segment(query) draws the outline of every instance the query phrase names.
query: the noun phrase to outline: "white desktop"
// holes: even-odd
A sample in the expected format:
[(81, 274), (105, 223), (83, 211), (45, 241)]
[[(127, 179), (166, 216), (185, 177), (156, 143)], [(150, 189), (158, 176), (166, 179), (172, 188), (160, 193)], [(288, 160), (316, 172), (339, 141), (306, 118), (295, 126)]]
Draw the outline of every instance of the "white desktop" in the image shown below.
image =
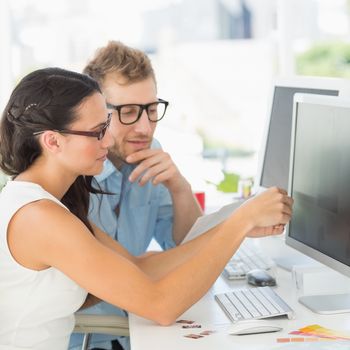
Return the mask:
[[(350, 314), (326, 315), (320, 315), (311, 311), (298, 302), (298, 292), (291, 277), (291, 273), (278, 267), (275, 274), (278, 284), (276, 291), (289, 305), (295, 311), (295, 319), (284, 317), (273, 320), (273, 324), (282, 328), (280, 332), (238, 336), (229, 334), (232, 324), (215, 300), (215, 294), (225, 292), (247, 286), (244, 280), (236, 281), (230, 281), (221, 276), (207, 294), (182, 315), (178, 319), (191, 320), (200, 325), (201, 329), (182, 329), (182, 324), (176, 323), (168, 327), (159, 326), (152, 322), (132, 314), (129, 317), (131, 341), (131, 350), (142, 350), (146, 349), (161, 350), (176, 350), (181, 349), (210, 350), (214, 349), (227, 350), (237, 349), (242, 350), (267, 350), (280, 349), (281, 344), (277, 343), (277, 339), (294, 337), (289, 333), (305, 326), (317, 324), (334, 330), (350, 330)], [(185, 336), (189, 334), (198, 334), (207, 330), (216, 332), (198, 339), (192, 339)], [(288, 349), (299, 349), (298, 345), (303, 344), (290, 343)], [(348, 342), (343, 347), (335, 349), (349, 350), (350, 346)], [(313, 344), (319, 346), (311, 349), (321, 349), (321, 341)], [(335, 342), (329, 342), (329, 346), (335, 346)]]
[[(308, 302), (301, 299), (304, 304), (300, 303), (299, 299), (305, 291), (298, 287), (296, 279), (292, 277), (292, 273), (277, 266), (274, 272), (278, 284), (274, 289), (295, 312), (295, 319), (284, 317), (274, 319), (275, 325), (282, 328), (280, 332), (238, 336), (229, 334), (231, 322), (215, 300), (215, 295), (248, 286), (245, 280), (229, 280), (221, 275), (207, 294), (179, 318), (192, 320), (201, 325), (201, 329), (183, 329), (181, 324), (175, 324), (169, 327), (158, 326), (151, 322), (131, 314), (130, 319), (131, 350), (149, 349), (224, 349), (282, 349), (282, 345), (277, 343), (277, 338), (290, 337), (289, 333), (307, 325), (320, 324), (325, 327), (338, 330), (345, 330), (350, 329), (350, 313), (319, 315), (303, 305)], [(262, 188), (276, 184), (281, 187), (288, 188), (288, 179), (295, 182), (294, 171), (300, 176), (301, 167), (293, 163), (295, 156), (300, 157), (298, 141), (295, 137), (295, 128), (292, 133), (293, 99), (296, 92), (314, 92), (315, 96), (296, 96), (296, 104), (302, 104), (306, 100), (299, 100), (309, 98), (308, 104), (314, 97), (321, 107), (325, 103), (331, 104), (335, 101), (341, 100), (336, 97), (318, 96), (316, 94), (350, 96), (348, 87), (349, 83), (339, 79), (316, 79), (296, 79), (293, 84), (279, 83), (275, 85), (263, 154), (261, 159), (257, 184)], [(284, 239), (272, 237), (253, 240), (277, 261), (281, 257), (293, 255), (294, 263), (310, 271), (318, 268), (310, 265), (310, 261), (317, 263), (313, 260), (302, 260), (306, 255), (326, 264), (331, 268), (350, 276), (350, 259), (339, 262), (339, 257), (332, 256), (314, 247), (310, 247), (308, 243), (297, 237), (294, 230), (295, 224), (300, 222), (300, 217), (307, 220), (308, 216), (303, 215), (298, 209), (299, 202), (297, 198), (296, 203), (296, 212), (289, 227), (287, 238), (287, 243), (302, 252), (297, 255), (290, 253), (295, 250), (288, 247), (285, 243)], [(187, 338), (186, 334), (193, 333), (197, 334), (206, 330), (216, 331), (213, 334), (196, 339)], [(350, 175), (350, 137), (346, 138), (346, 131), (350, 129), (350, 123), (341, 140), (345, 142), (348, 150), (349, 172), (346, 174)], [(333, 280), (332, 270), (327, 270), (326, 276), (332, 280), (325, 281), (329, 290), (336, 279)], [(350, 349), (350, 343), (336, 344), (336, 349)], [(294, 121), (298, 118), (298, 111), (304, 112), (303, 108), (296, 107), (294, 111)], [(291, 134), (293, 138), (293, 150), (299, 151), (290, 157), (291, 143)], [(320, 342), (309, 349), (324, 349)], [(297, 349), (299, 344), (290, 344), (289, 349)], [(350, 233), (350, 212), (348, 218), (348, 233)], [(350, 187), (349, 184), (348, 202), (350, 211)], [(350, 102), (348, 106), (348, 117), (350, 121)], [(322, 286), (322, 271), (321, 276), (319, 281)], [(344, 176), (342, 186), (346, 185)], [(321, 176), (326, 176), (328, 172), (324, 172)], [(293, 195), (293, 188), (292, 184), (290, 190)], [(345, 284), (349, 282), (344, 276)], [(310, 134), (313, 129), (307, 129)], [(310, 152), (316, 150), (311, 147)], [(317, 306), (314, 311), (319, 311)], [(317, 123), (314, 118), (312, 122)]]

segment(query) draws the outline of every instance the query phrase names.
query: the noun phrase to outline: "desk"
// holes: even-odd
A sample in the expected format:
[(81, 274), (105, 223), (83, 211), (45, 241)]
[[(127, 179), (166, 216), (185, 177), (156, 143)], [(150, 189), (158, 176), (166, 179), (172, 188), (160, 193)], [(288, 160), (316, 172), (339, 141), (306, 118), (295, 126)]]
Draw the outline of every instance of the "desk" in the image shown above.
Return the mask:
[[(238, 336), (228, 335), (227, 330), (231, 323), (214, 299), (214, 294), (224, 292), (233, 288), (246, 287), (247, 285), (244, 280), (236, 281), (229, 281), (221, 276), (207, 294), (183, 314), (180, 318), (193, 320), (202, 325), (202, 329), (183, 329), (180, 324), (175, 324), (168, 327), (163, 327), (132, 314), (129, 315), (129, 321), (132, 350), (142, 350), (147, 349), (158, 350), (207, 349), (213, 350), (252, 349), (256, 350), (265, 349), (270, 350), (281, 345), (276, 343), (276, 338), (290, 337), (289, 332), (310, 324), (319, 324), (325, 327), (340, 330), (350, 329), (350, 314), (326, 315), (315, 314), (302, 305), (297, 300), (297, 295), (292, 280), (291, 273), (277, 267), (276, 276), (278, 285), (275, 290), (289, 305), (295, 311), (296, 317), (292, 321), (285, 318), (277, 320), (276, 323), (282, 326), (283, 330), (279, 332), (253, 335)], [(198, 334), (200, 331), (216, 329), (217, 332), (199, 339), (192, 339), (184, 337), (185, 334), (194, 333)]]

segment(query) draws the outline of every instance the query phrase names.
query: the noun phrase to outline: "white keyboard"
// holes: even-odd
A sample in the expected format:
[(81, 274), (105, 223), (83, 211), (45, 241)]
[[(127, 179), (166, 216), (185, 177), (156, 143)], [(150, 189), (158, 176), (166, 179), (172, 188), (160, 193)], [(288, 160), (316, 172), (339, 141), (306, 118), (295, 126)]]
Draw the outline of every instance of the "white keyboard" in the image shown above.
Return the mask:
[(215, 295), (215, 299), (232, 322), (237, 322), (243, 320), (268, 318), (271, 317), (281, 316), (285, 315), (290, 319), (294, 318), (294, 311), (284, 302), (282, 298), (275, 293), (270, 287), (257, 287), (253, 288), (248, 288), (233, 290), (229, 292)]
[(262, 253), (259, 249), (255, 247), (251, 247), (241, 246), (232, 258), (227, 264), (223, 272), (224, 276), (229, 279), (243, 279), (246, 277), (246, 273), (254, 269), (261, 269), (268, 270), (272, 268), (275, 264), (273, 260)]

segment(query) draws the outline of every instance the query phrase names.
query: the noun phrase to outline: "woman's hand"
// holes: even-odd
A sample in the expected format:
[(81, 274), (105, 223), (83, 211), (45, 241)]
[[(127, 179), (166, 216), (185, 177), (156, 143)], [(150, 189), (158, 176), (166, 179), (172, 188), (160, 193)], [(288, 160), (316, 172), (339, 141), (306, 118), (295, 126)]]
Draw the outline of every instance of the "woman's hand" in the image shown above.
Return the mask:
[(262, 237), (272, 235), (278, 235), (283, 233), (285, 226), (285, 225), (280, 224), (282, 225), (276, 225), (268, 227), (257, 227), (251, 230), (246, 236), (251, 238)]
[(292, 211), (293, 199), (287, 195), (286, 191), (277, 187), (273, 187), (251, 199), (241, 206), (238, 210), (242, 210), (247, 219), (251, 221), (253, 227), (246, 236), (253, 237), (259, 237), (269, 235), (280, 234), (283, 232), (285, 224), (287, 224), (291, 217)]

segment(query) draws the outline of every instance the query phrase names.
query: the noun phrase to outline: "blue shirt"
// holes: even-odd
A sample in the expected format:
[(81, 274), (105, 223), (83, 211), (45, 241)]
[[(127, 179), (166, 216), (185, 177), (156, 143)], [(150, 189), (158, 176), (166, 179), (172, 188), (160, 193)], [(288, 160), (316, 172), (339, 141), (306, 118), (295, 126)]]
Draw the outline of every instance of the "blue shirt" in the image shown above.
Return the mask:
[[(97, 226), (114, 238), (133, 255), (139, 255), (144, 253), (153, 237), (163, 249), (168, 249), (175, 246), (172, 236), (173, 212), (171, 197), (167, 189), (161, 184), (155, 186), (148, 182), (143, 187), (139, 186), (137, 182), (132, 183), (127, 179), (136, 166), (136, 165), (125, 164), (119, 172), (108, 159), (105, 161), (103, 173), (95, 177), (102, 191), (114, 193), (110, 195), (91, 195), (90, 212), (90, 220), (94, 222)], [(152, 148), (160, 148), (159, 142), (155, 141), (152, 144)], [(116, 208), (119, 204), (119, 216), (116, 215)]]
[[(89, 219), (101, 229), (115, 239), (133, 255), (139, 255), (145, 252), (153, 237), (164, 250), (175, 246), (172, 236), (173, 220), (173, 208), (170, 194), (164, 185), (160, 184), (155, 186), (148, 182), (143, 186), (139, 186), (137, 181), (132, 183), (127, 179), (136, 165), (124, 164), (119, 172), (110, 161), (105, 160), (103, 172), (95, 178), (99, 186), (93, 183), (94, 187), (113, 194), (92, 194), (90, 198), (90, 206)], [(102, 302), (95, 306), (84, 310), (85, 313), (126, 315), (125, 312), (109, 304)], [(103, 347), (101, 341), (115, 339), (115, 336), (99, 335), (93, 335), (91, 345)], [(82, 343), (82, 336), (74, 334), (71, 338), (71, 345)], [(154, 140), (151, 148), (160, 148), (158, 141)], [(127, 348), (122, 338), (118, 340)], [(119, 213), (117, 217), (116, 211), (117, 205)]]

